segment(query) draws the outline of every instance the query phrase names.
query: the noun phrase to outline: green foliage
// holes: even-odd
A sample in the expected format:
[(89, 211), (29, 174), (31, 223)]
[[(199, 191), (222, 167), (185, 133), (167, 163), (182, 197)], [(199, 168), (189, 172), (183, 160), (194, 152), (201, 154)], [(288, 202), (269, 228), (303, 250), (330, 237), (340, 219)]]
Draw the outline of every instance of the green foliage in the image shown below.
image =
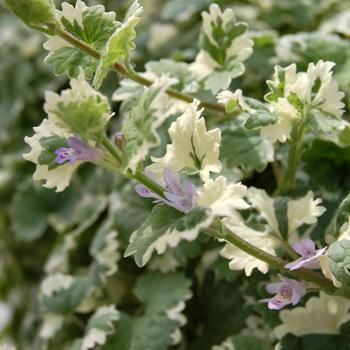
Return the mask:
[(70, 287), (66, 289), (61, 289), (53, 294), (52, 296), (44, 296), (42, 299), (42, 305), (45, 311), (48, 312), (60, 314), (66, 314), (72, 312), (79, 304), (85, 296), (89, 293), (89, 289), (91, 282), (88, 277), (76, 277)]
[(223, 343), (219, 346), (215, 346), (214, 345), (213, 350), (229, 350), (233, 348), (233, 349), (238, 350), (270, 350), (272, 349), (271, 345), (266, 341), (264, 341), (256, 337), (240, 335), (233, 337), (229, 338)]
[(350, 179), (348, 175), (349, 173), (349, 163), (350, 159), (349, 156), (350, 146), (344, 147), (343, 146), (333, 142), (316, 138), (307, 146), (303, 154), (302, 159), (305, 171), (310, 177), (311, 182), (320, 187), (332, 191), (337, 190), (344, 195), (343, 191), (349, 188)]
[[(99, 52), (102, 51), (110, 37), (117, 28), (118, 23), (106, 13), (103, 6), (99, 5), (91, 7), (86, 7), (82, 12), (82, 20), (80, 24), (77, 20), (78, 14), (71, 20), (65, 17), (62, 11), (61, 25), (68, 33), (78, 38)], [(83, 69), (87, 79), (91, 79), (97, 67), (98, 62), (97, 59), (90, 56), (79, 49), (67, 44), (60, 38), (54, 37), (46, 43), (49, 53), (45, 61), (48, 64), (52, 64), (56, 75), (60, 75), (66, 72), (70, 78), (76, 78), (79, 74), (80, 69)], [(57, 46), (53, 41), (53, 50), (51, 48), (50, 42), (55, 40), (61, 42)]]
[(69, 191), (59, 195), (58, 196), (48, 190), (44, 189), (31, 181), (26, 181), (20, 186), (12, 200), (10, 212), (12, 219), (12, 229), (17, 239), (27, 241), (31, 241), (37, 239), (44, 234), (48, 226), (50, 216), (54, 213), (59, 213), (64, 210), (64, 202), (69, 201), (75, 191)]
[(138, 16), (142, 13), (142, 8), (136, 0), (127, 13), (123, 24), (117, 28), (115, 32), (109, 39), (106, 45), (105, 51), (102, 55), (102, 57), (100, 60), (94, 80), (94, 86), (98, 89), (101, 85), (103, 80), (106, 76), (109, 68), (115, 63), (129, 56), (131, 50), (135, 48), (134, 40), (136, 36), (135, 27), (138, 23), (140, 19)]
[(92, 140), (100, 139), (104, 133), (110, 114), (110, 107), (107, 100), (97, 93), (93, 93), (89, 96), (84, 96), (79, 100), (79, 91), (75, 90), (72, 90), (72, 94), (77, 94), (78, 96), (66, 102), (58, 102), (55, 110), (52, 111), (56, 116), (69, 131), (82, 137), (87, 140), (91, 139)]
[(350, 348), (349, 337), (346, 335), (341, 335), (313, 334), (305, 335), (301, 337), (297, 337), (290, 334), (283, 338), (281, 345), (281, 350), (293, 350), (295, 349), (306, 350), (311, 348), (317, 350), (327, 350), (340, 349), (349, 350)]
[(238, 166), (248, 170), (253, 169), (260, 172), (264, 170), (268, 164), (268, 163), (272, 161), (274, 152), (273, 147), (268, 141), (264, 140), (259, 136), (259, 132), (251, 130), (247, 130), (237, 123), (231, 123), (228, 127), (224, 129), (222, 133), (221, 153), (221, 159), (227, 167), (231, 169)]
[(167, 245), (174, 246), (182, 238), (190, 240), (197, 236), (201, 225), (208, 219), (207, 211), (202, 208), (195, 208), (185, 216), (175, 209), (164, 205), (159, 205), (155, 207), (150, 215), (140, 228), (134, 232), (130, 238), (130, 243), (124, 255), (126, 257), (134, 255), (135, 261), (138, 266), (144, 266), (149, 260), (154, 250), (157, 250), (158, 253), (163, 253)]
[(105, 350), (120, 348), (127, 350), (140, 350), (145, 349), (164, 350), (174, 343), (172, 336), (180, 324), (177, 318), (172, 318), (169, 311), (177, 307), (180, 303), (184, 302), (191, 297), (190, 285), (190, 281), (181, 274), (177, 273), (164, 275), (157, 273), (147, 273), (138, 280), (134, 290), (135, 295), (142, 306), (142, 313), (138, 316), (133, 317), (123, 313), (120, 320), (116, 324), (117, 331), (113, 336), (109, 338), (104, 348)]
[(316, 132), (321, 133), (330, 133), (340, 128), (342, 121), (338, 119), (335, 119), (334, 116), (317, 109), (314, 109), (310, 111), (309, 120), (310, 125), (312, 129)]
[(27, 25), (32, 26), (39, 26), (45, 24), (55, 24), (54, 12), (54, 8), (53, 4), (51, 0), (4, 0), (8, 8), (24, 21)]
[(147, 155), (150, 148), (157, 146), (161, 142), (156, 131), (162, 122), (161, 117), (157, 115), (153, 102), (163, 88), (157, 84), (154, 85), (146, 89), (138, 98), (135, 102), (126, 120), (123, 125), (122, 131), (127, 141), (127, 143), (123, 150), (123, 164), (125, 168), (135, 171), (137, 164)]
[(236, 78), (240, 76), (244, 73), (245, 69), (243, 64), (239, 62), (234, 62), (223, 69), (218, 69), (213, 72), (209, 76), (205, 81), (205, 89), (210, 90), (214, 94), (223, 89), (226, 89), (230, 84), (232, 79)]
[(246, 111), (249, 116), (244, 125), (246, 129), (252, 129), (265, 126), (271, 124), (275, 123), (277, 120), (277, 116), (270, 112), (270, 111), (266, 105), (256, 100), (250, 98), (246, 98), (245, 100), (250, 109), (249, 111)]
[[(82, 7), (68, 7), (53, 14), (50, 1), (40, 0), (22, 1), (6, 1), (14, 6), (12, 10), (30, 25), (44, 26), (57, 20), (61, 28), (98, 52), (102, 59), (94, 58), (55, 35), (44, 45), (49, 52), (46, 61), (53, 67), (43, 66), (41, 54), (44, 36), (26, 28), (14, 17), (0, 8), (0, 349), (4, 340), (13, 342), (17, 349), (68, 349), (81, 350), (91, 331), (99, 331), (99, 341), (92, 345), (95, 349), (150, 350), (181, 349), (212, 350), (271, 350), (279, 343), (282, 350), (303, 349), (328, 350), (349, 348), (348, 321), (332, 335), (322, 328), (311, 334), (295, 336), (289, 333), (277, 341), (275, 327), (284, 323), (282, 313), (269, 310), (260, 300), (266, 297), (265, 285), (275, 279), (276, 269), (265, 275), (255, 271), (249, 279), (242, 272), (229, 269), (228, 260), (219, 256), (224, 242), (198, 232), (212, 222), (209, 211), (197, 208), (187, 214), (140, 197), (135, 193), (134, 182), (118, 175), (123, 171), (128, 177), (149, 165), (150, 156), (162, 156), (169, 142), (167, 128), (186, 107), (186, 102), (167, 96), (163, 91), (170, 86), (180, 93), (211, 103), (217, 103), (216, 91), (242, 89), (247, 110), (231, 104), (226, 114), (205, 107), (203, 113), (208, 130), (221, 129), (220, 160), (224, 170), (210, 177), (224, 175), (231, 180), (266, 190), (273, 199), (273, 208), (279, 231), (286, 239), (288, 231), (287, 200), (304, 195), (310, 188), (328, 210), (311, 226), (301, 225), (297, 234), (315, 239), (319, 248), (349, 229), (350, 147), (350, 126), (344, 121), (349, 120), (350, 53), (346, 22), (337, 18), (348, 13), (348, 3), (341, 0), (294, 0), (248, 1), (217, 0), (221, 10), (232, 9), (237, 18), (225, 25), (219, 20), (212, 23), (214, 43), (203, 34), (201, 11), (207, 11), (213, 0), (143, 0), (144, 11), (140, 21), (140, 9), (137, 2), (129, 9), (130, 1), (106, 0), (68, 3)], [(87, 164), (77, 170), (69, 187), (62, 194), (47, 190), (32, 181), (33, 167), (21, 158), (26, 151), (23, 138), (46, 117), (42, 108), (45, 90), (60, 92), (68, 86), (66, 76), (77, 78), (82, 70), (99, 87), (103, 84), (102, 93), (83, 102), (80, 97), (87, 91), (79, 87), (77, 101), (60, 104), (55, 112), (70, 133), (90, 138), (107, 129), (109, 139), (117, 131), (124, 133), (126, 144), (119, 148), (123, 163), (117, 174)], [(309, 63), (321, 60), (335, 61), (334, 76), (344, 93), (345, 115), (339, 120), (319, 109), (310, 112), (294, 188), (288, 194), (275, 191), (286, 170), (288, 144), (271, 143), (260, 136), (258, 129), (276, 122), (277, 117), (262, 99), (275, 103), (283, 94), (286, 66), (295, 62), (299, 71), (305, 71)], [(348, 260), (349, 242), (335, 242), (328, 247), (330, 267), (336, 278), (344, 284), (339, 292), (347, 291), (349, 281)], [(38, 163), (55, 169), (55, 149), (67, 145), (61, 138), (52, 135), (39, 141), (44, 150), (39, 156)], [(106, 75), (115, 62), (140, 72), (144, 78), (161, 83), (146, 87), (123, 76), (120, 85), (115, 74)], [(45, 296), (39, 284), (56, 274), (72, 277), (73, 284)], [(228, 49), (233, 40), (245, 36), (254, 42), (252, 56), (241, 58), (242, 48), (230, 57)], [(194, 65), (199, 50), (205, 51), (214, 63), (205, 77), (197, 75)], [(239, 211), (247, 225), (258, 230), (268, 228), (265, 219), (257, 220), (256, 209)], [(2, 329), (2, 305), (10, 308), (12, 316)], [(199, 188), (204, 184), (192, 171), (188, 179)], [(300, 100), (292, 93), (288, 101), (300, 111)], [(264, 82), (272, 77), (274, 64), (279, 64), (276, 81)], [(288, 257), (276, 242), (276, 254), (287, 261)], [(317, 292), (310, 292), (300, 301), (303, 306)], [(114, 91), (115, 104), (107, 104)], [(53, 332), (49, 339), (43, 336), (48, 329)], [(124, 23), (116, 22), (113, 9)], [(62, 324), (53, 330), (55, 318)], [(121, 259), (124, 253), (133, 259)], [(101, 125), (98, 120), (101, 115), (105, 116)]]
[(350, 240), (340, 240), (332, 243), (328, 250), (328, 259), (330, 268), (335, 277), (341, 282), (345, 284), (349, 284), (350, 280)]

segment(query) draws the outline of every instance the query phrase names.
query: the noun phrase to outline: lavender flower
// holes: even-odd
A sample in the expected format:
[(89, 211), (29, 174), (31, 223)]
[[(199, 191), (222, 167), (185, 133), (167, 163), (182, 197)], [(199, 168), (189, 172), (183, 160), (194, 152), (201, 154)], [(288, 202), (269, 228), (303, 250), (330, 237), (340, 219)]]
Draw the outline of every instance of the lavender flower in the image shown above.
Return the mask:
[(293, 245), (293, 249), (302, 257), (284, 266), (290, 270), (298, 269), (303, 267), (307, 269), (314, 269), (319, 268), (319, 262), (320, 258), (326, 251), (327, 247), (321, 249), (315, 250), (315, 244), (312, 240), (308, 239), (304, 239), (299, 241)]
[(269, 283), (266, 287), (266, 290), (271, 294), (276, 294), (275, 296), (269, 299), (264, 299), (260, 301), (268, 303), (268, 308), (272, 310), (279, 310), (285, 306), (290, 304), (295, 305), (299, 302), (302, 297), (306, 294), (306, 288), (304, 284), (293, 279), (288, 278), (279, 274), (280, 282)]
[(56, 157), (55, 161), (59, 164), (62, 164), (66, 162), (73, 163), (77, 161), (91, 161), (96, 160), (99, 156), (99, 152), (94, 148), (83, 142), (80, 138), (76, 137), (70, 137), (67, 141), (69, 147), (61, 147), (55, 150)]
[(192, 183), (187, 180), (186, 179), (182, 185), (181, 183), (179, 174), (169, 168), (165, 168), (163, 172), (164, 180), (164, 184), (158, 179), (154, 173), (150, 172), (144, 172), (147, 176), (159, 185), (165, 187), (164, 198), (160, 196), (153, 192), (145, 186), (141, 184), (136, 185), (135, 189), (139, 196), (147, 198), (152, 198), (156, 199), (155, 203), (159, 203), (161, 202), (173, 207), (181, 212), (186, 213), (193, 209), (196, 205), (197, 189)]

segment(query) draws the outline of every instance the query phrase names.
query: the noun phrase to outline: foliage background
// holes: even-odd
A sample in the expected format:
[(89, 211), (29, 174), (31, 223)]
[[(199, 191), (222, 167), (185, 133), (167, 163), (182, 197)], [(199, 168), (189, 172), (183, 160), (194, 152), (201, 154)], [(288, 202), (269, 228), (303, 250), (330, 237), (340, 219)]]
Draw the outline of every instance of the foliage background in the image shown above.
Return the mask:
[[(80, 231), (79, 246), (70, 257), (72, 272), (82, 271), (90, 265), (89, 244), (97, 231), (106, 220), (112, 220), (113, 227), (117, 230), (121, 253), (125, 250), (130, 234), (144, 220), (152, 206), (135, 195), (132, 184), (113, 177), (102, 170), (87, 166), (80, 170), (71, 187), (61, 194), (45, 189), (32, 181), (33, 165), (23, 160), (22, 154), (26, 149), (23, 139), (43, 118), (43, 94), (46, 89), (59, 91), (68, 85), (65, 77), (55, 77), (50, 66), (44, 65), (43, 36), (28, 30), (15, 18), (0, 8), (0, 260), (0, 339), (11, 339), (19, 349), (40, 349), (43, 345), (38, 336), (42, 319), (38, 302), (38, 289), (45, 274), (45, 263), (62, 236)], [(346, 95), (346, 106), (349, 107), (350, 78), (350, 30), (335, 28), (332, 34), (321, 34), (320, 29), (333, 18), (339, 13), (350, 12), (349, 2), (340, 0), (262, 0), (240, 1), (217, 0), (218, 5), (232, 7), (238, 18), (248, 22), (255, 42), (253, 54), (246, 63), (246, 73), (232, 83), (231, 89), (241, 88), (245, 95), (261, 99), (266, 92), (265, 81), (271, 77), (274, 64), (286, 65), (295, 61), (300, 69), (305, 69), (308, 63), (322, 59), (336, 62), (336, 78)], [(177, 349), (211, 349), (213, 345), (222, 343), (229, 336), (237, 336), (236, 349), (247, 350), (245, 336), (255, 336), (261, 349), (271, 349), (275, 341), (272, 332), (273, 327), (279, 323), (278, 314), (267, 311), (265, 306), (255, 302), (264, 296), (263, 281), (267, 278), (256, 272), (248, 281), (242, 273), (228, 270), (226, 261), (220, 257), (210, 264), (210, 253), (218, 249), (218, 245), (203, 237), (199, 241), (192, 243), (184, 242), (176, 249), (177, 271), (190, 279), (193, 296), (186, 308), (187, 324), (183, 329), (183, 340)], [(208, 8), (212, 1), (204, 0), (145, 0), (140, 3), (146, 9), (138, 29), (137, 46), (133, 59), (137, 69), (142, 72), (145, 62), (167, 58), (192, 62), (197, 52), (197, 44), (201, 21), (200, 12)], [(350, 136), (345, 134), (341, 144), (319, 137), (308, 144), (302, 158), (302, 169), (298, 176), (299, 192), (311, 187), (317, 195), (321, 193), (328, 211), (319, 224), (326, 228), (333, 210), (350, 186)], [(139, 312), (139, 303), (132, 291), (139, 278), (150, 273), (151, 267), (139, 269), (129, 257), (118, 261), (118, 272), (108, 278), (104, 294), (105, 302), (116, 304), (119, 309), (132, 314)], [(274, 186), (273, 168), (269, 166), (261, 173), (240, 169), (245, 184), (271, 190)], [(347, 337), (323, 335), (317, 338), (318, 349), (330, 349), (340, 343), (344, 350), (349, 346)], [(313, 340), (313, 335), (297, 338), (286, 336), (283, 349), (306, 348)], [(126, 1), (103, 0), (88, 3), (102, 3), (121, 18), (130, 3)], [(117, 87), (118, 77), (111, 73), (103, 91), (110, 97)], [(79, 334), (79, 323), (86, 322), (86, 315), (74, 315), (72, 330)], [(52, 349), (60, 349), (60, 341), (68, 340), (63, 337), (50, 345)], [(155, 262), (152, 267), (158, 271), (160, 265)], [(114, 104), (117, 113), (120, 105)], [(283, 148), (279, 156), (284, 157)], [(253, 343), (250, 349), (257, 349)]]

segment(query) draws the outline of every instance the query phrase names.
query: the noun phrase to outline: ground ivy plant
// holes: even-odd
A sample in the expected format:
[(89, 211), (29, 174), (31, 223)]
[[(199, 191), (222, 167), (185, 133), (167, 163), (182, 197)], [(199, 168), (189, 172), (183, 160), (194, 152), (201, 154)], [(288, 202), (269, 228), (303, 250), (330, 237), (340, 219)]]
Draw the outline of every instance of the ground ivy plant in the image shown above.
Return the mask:
[[(142, 34), (137, 28), (147, 14), (137, 0), (121, 16), (99, 4), (91, 6), (81, 0), (71, 3), (63, 2), (56, 8), (51, 0), (3, 0), (3, 5), (17, 16), (30, 28), (45, 35), (46, 63), (62, 83), (51, 90), (46, 88), (43, 118), (24, 139), (27, 149), (22, 157), (35, 165), (33, 179), (52, 191), (46, 192), (30, 180), (22, 181), (11, 203), (12, 228), (17, 239), (27, 243), (42, 238), (49, 227), (58, 234), (50, 237), (41, 268), (44, 273), (33, 288), (36, 298), (35, 334), (26, 348), (86, 350), (91, 349), (149, 350), (178, 349), (305, 349), (311, 342), (316, 349), (348, 348), (346, 328), (350, 319), (350, 183), (346, 176), (331, 188), (332, 176), (331, 164), (337, 164), (333, 172), (349, 170), (350, 125), (346, 118), (346, 100), (350, 85), (344, 77), (344, 61), (340, 66), (314, 48), (323, 40), (333, 45), (331, 34), (325, 39), (316, 34), (291, 35), (276, 39), (271, 31), (253, 31), (235, 8), (220, 6), (209, 1), (189, 2), (202, 19), (195, 31), (198, 42), (191, 57), (173, 55), (145, 63), (143, 72), (136, 72), (135, 65), (137, 45)], [(261, 94), (252, 85), (254, 61), (258, 56), (261, 67), (276, 64), (264, 81), (259, 81)], [(169, 1), (163, 14), (180, 20), (186, 2)], [(158, 23), (152, 34), (160, 38), (177, 30)], [(349, 46), (335, 39), (336, 50), (347, 50)], [(304, 49), (305, 44), (316, 52), (310, 60)], [(267, 56), (272, 44), (277, 47), (274, 59)], [(21, 350), (26, 341), (12, 339)], [(281, 10), (272, 0), (272, 12)], [(333, 28), (327, 21), (323, 26), (330, 32)], [(173, 40), (180, 40), (175, 31)], [(111, 79), (114, 93), (110, 94)]]

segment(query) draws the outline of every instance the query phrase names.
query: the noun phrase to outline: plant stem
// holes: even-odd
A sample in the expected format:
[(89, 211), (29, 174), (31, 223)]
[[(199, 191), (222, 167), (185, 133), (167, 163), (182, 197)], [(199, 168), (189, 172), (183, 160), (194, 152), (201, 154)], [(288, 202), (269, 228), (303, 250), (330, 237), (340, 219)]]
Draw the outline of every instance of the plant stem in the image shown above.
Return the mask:
[[(72, 45), (96, 59), (100, 59), (101, 55), (98, 51), (75, 36), (66, 31), (61, 28), (56, 29), (56, 34)], [(134, 71), (129, 70), (123, 65), (119, 63), (115, 63), (114, 68), (118, 73), (138, 83), (145, 86), (149, 86), (153, 84), (152, 81), (143, 77), (139, 74)], [(200, 101), (200, 106), (214, 111), (222, 113), (228, 116), (235, 116), (237, 113), (227, 113), (224, 105), (202, 101)], [(179, 92), (170, 88), (165, 91), (168, 95), (179, 100), (189, 103), (193, 102), (194, 97)]]
[[(327, 279), (322, 275), (316, 272), (310, 270), (304, 269), (300, 269), (292, 271), (289, 270), (284, 267), (287, 263), (287, 262), (280, 258), (272, 255), (260, 249), (246, 241), (231, 231), (223, 225), (222, 233), (216, 230), (209, 230), (208, 233), (216, 238), (223, 239), (228, 242), (252, 256), (266, 263), (270, 266), (286, 274), (291, 275), (299, 279), (316, 284), (317, 285), (322, 288), (325, 292), (333, 294), (338, 290), (334, 287), (331, 281)], [(346, 297), (350, 298), (350, 294)]]
[(295, 181), (295, 177), (298, 163), (300, 159), (301, 154), (303, 137), (305, 129), (305, 124), (302, 122), (301, 124), (295, 127), (292, 131), (291, 140), (289, 148), (287, 164), (287, 168), (281, 185), (281, 191), (278, 193), (287, 194), (293, 189)]
[(120, 154), (116, 148), (110, 141), (107, 137), (108, 136), (104, 136), (104, 138), (100, 141), (101, 143), (105, 148), (118, 162), (120, 165), (122, 162), (121, 156)]

